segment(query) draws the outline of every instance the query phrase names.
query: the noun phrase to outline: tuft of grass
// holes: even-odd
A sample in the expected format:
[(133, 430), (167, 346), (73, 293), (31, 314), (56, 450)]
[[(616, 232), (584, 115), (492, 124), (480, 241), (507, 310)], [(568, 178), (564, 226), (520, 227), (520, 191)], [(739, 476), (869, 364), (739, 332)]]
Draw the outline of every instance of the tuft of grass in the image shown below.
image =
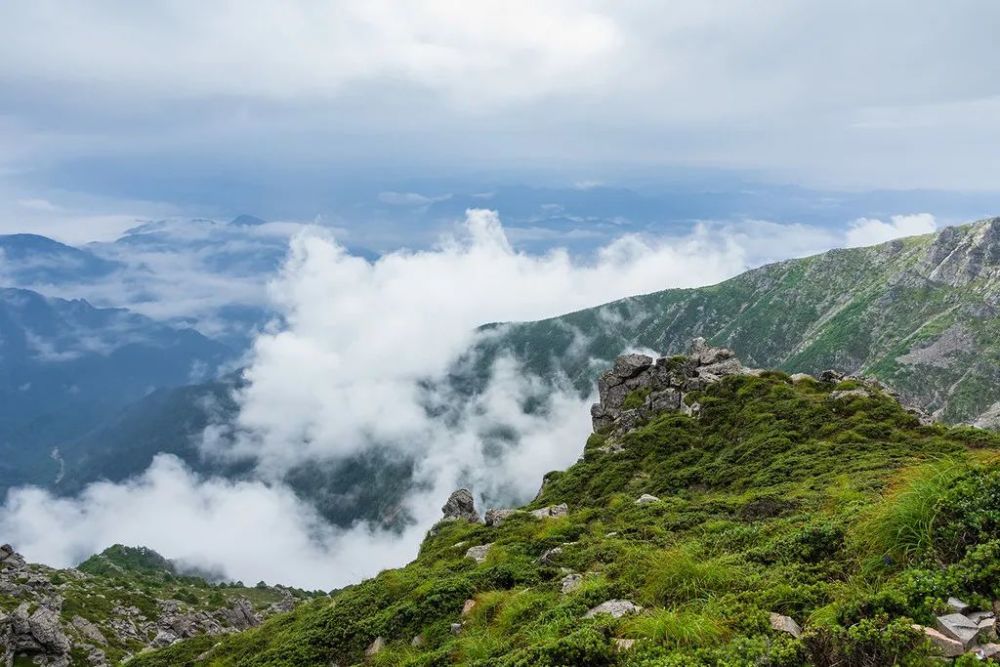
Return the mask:
[(933, 551), (934, 525), (943, 501), (956, 481), (969, 470), (969, 462), (963, 459), (949, 457), (901, 470), (880, 504), (874, 506), (854, 527), (852, 538), (870, 557), (886, 558), (906, 564)]
[(731, 633), (722, 620), (703, 611), (684, 608), (676, 609), (659, 609), (635, 618), (627, 624), (627, 633), (638, 638), (645, 639), (668, 648), (694, 648), (710, 646), (725, 641)]
[(728, 556), (705, 558), (692, 546), (686, 545), (650, 553), (644, 564), (646, 574), (643, 590), (644, 598), (654, 603), (667, 605), (705, 598), (737, 589), (743, 576), (735, 558)]

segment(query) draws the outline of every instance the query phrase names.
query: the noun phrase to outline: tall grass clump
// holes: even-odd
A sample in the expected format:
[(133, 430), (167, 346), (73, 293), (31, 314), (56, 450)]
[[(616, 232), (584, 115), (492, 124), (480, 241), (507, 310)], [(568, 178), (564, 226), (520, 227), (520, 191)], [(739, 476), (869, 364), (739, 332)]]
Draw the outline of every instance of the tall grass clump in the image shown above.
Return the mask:
[(649, 640), (667, 648), (695, 648), (713, 645), (725, 641), (729, 634), (729, 629), (721, 620), (704, 612), (691, 609), (681, 608), (677, 609), (659, 609), (631, 620), (627, 627), (630, 635)]
[(867, 556), (886, 558), (902, 563), (909, 563), (933, 552), (935, 522), (942, 508), (942, 503), (958, 479), (970, 470), (968, 461), (954, 458), (946, 458), (902, 470), (882, 501), (866, 514), (857, 524), (852, 537)]

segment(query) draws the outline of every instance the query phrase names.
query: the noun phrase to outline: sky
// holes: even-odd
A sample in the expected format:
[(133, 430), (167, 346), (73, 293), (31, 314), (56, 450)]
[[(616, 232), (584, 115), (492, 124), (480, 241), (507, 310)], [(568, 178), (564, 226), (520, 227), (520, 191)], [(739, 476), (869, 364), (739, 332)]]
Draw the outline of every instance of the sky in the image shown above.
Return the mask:
[[(1000, 47), (995, 37), (1000, 5), (992, 0), (862, 2), (677, 0), (670, 2), (494, 1), (102, 1), (75, 3), (35, 0), (0, 7), (0, 233), (35, 232), (81, 246), (124, 267), (107, 280), (44, 286), (52, 293), (129, 307), (162, 320), (191, 322), (212, 336), (232, 333), (222, 313), (233, 304), (276, 316), (246, 342), (238, 418), (201, 433), (202, 455), (247, 460), (253, 473), (240, 480), (203, 477), (174, 457), (162, 455), (142, 474), (119, 484), (98, 481), (77, 496), (57, 498), (37, 487), (11, 491), (0, 513), (0, 532), (30, 558), (62, 567), (116, 542), (148, 545), (167, 555), (250, 582), (262, 579), (327, 590), (408, 560), (450, 491), (462, 483), (528, 500), (545, 472), (576, 460), (590, 426), (587, 400), (550, 386), (545, 420), (520, 408), (540, 387), (509, 360), (498, 361), (485, 391), (467, 405), (446, 394), (435, 400), (462, 405), (449, 421), (428, 419), (420, 389), (468, 350), (480, 323), (546, 317), (638, 293), (715, 283), (764, 262), (921, 233), (1000, 212)], [(416, 522), (400, 534), (367, 525), (335, 529), (280, 480), (295, 465), (361, 453), (374, 445), (418, 449), (417, 489), (405, 502)], [(497, 459), (484, 449), (482, 435), (503, 428), (517, 443)], [(243, 227), (223, 224), (241, 212), (262, 216), (268, 224)], [(0, 280), (15, 274), (0, 256)]]
[[(839, 219), (922, 212), (967, 219), (995, 207), (1000, 171), (994, 150), (1000, 137), (1000, 49), (992, 29), (1000, 20), (1000, 6), (992, 0), (849, 2), (775, 0), (764, 5), (734, 1), (618, 2), (291, 1), (287, 2), (104, 1), (72, 4), (42, 0), (4, 4), (0, 31), (0, 229), (30, 225), (79, 241), (111, 238), (139, 218), (254, 213), (272, 219), (321, 220), (353, 229), (364, 243), (385, 251), (404, 238), (426, 245), (441, 231), (427, 209), (456, 196), (488, 195), (504, 184), (579, 190), (602, 184), (650, 193), (675, 202), (708, 192), (733, 204), (712, 206), (715, 215), (772, 219), (773, 200), (790, 201), (797, 193), (775, 188), (804, 188), (813, 205), (779, 211), (796, 222), (827, 222), (814, 201), (859, 192), (918, 189), (928, 204), (900, 210), (884, 205), (857, 205)], [(740, 198), (751, 188), (764, 193), (755, 203)], [(704, 206), (675, 213), (688, 221)], [(636, 211), (622, 204), (624, 218)]]

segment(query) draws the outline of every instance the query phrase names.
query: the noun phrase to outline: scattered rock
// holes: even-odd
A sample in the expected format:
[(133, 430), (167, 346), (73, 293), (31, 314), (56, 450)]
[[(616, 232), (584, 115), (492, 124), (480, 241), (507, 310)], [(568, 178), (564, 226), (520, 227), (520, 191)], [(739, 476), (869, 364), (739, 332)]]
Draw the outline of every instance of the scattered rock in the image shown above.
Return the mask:
[(771, 628), (777, 631), (784, 632), (796, 638), (800, 637), (802, 632), (801, 626), (791, 617), (772, 612), (769, 616)]
[(494, 544), (492, 542), (487, 544), (470, 547), (466, 552), (465, 557), (470, 558), (481, 564), (485, 561), (488, 553)]
[(822, 372), (819, 377), (822, 382), (829, 383), (834, 383), (839, 382), (845, 379), (845, 374), (839, 371), (831, 369), (829, 369)]
[(945, 635), (935, 629), (915, 624), (911, 627), (922, 632), (929, 641), (946, 657), (954, 657), (962, 654), (966, 651), (963, 643)]
[(365, 650), (365, 658), (371, 657), (381, 652), (385, 647), (385, 639), (381, 636), (377, 636)]
[(71, 622), (73, 626), (83, 637), (92, 642), (102, 645), (106, 645), (107, 641), (105, 637), (95, 625), (89, 621), (77, 615), (73, 618)]
[(972, 652), (978, 659), (983, 660), (996, 657), (1000, 657), (1000, 644), (994, 643), (987, 643), (974, 648)]
[(472, 612), (475, 607), (477, 603), (474, 599), (468, 599), (464, 602), (461, 614), (462, 617), (468, 616)]
[(583, 580), (583, 576), (578, 573), (570, 573), (563, 577), (560, 582), (561, 590), (562, 594), (568, 594), (580, 586)]
[(417, 634), (412, 638), (410, 643), (411, 647), (418, 648), (422, 647), (426, 643), (422, 634)]
[(636, 500), (634, 504), (639, 505), (643, 505), (658, 502), (661, 500), (659, 498), (650, 494), (644, 493)]
[(626, 615), (641, 613), (642, 607), (635, 604), (629, 600), (619, 599), (613, 599), (605, 602), (591, 609), (585, 614), (585, 618), (591, 618), (600, 614), (608, 614), (615, 618), (619, 618)]
[(558, 505), (550, 506), (531, 511), (530, 514), (535, 517), (540, 519), (559, 518), (564, 517), (568, 515), (568, 505), (564, 503)]
[(963, 601), (955, 597), (949, 597), (947, 601), (947, 605), (953, 612), (958, 613), (965, 613), (969, 609), (969, 605)]
[(804, 381), (814, 381), (817, 379), (810, 374), (804, 373), (795, 373), (790, 376), (790, 380), (794, 383), (798, 383)]
[(938, 631), (951, 638), (959, 641), (966, 647), (973, 643), (978, 636), (980, 631), (978, 624), (962, 614), (957, 613), (953, 613), (942, 616), (936, 618), (935, 626)]
[(552, 565), (555, 559), (563, 552), (562, 547), (554, 547), (543, 552), (539, 558), (539, 563)]
[(870, 392), (866, 389), (862, 388), (855, 388), (857, 389), (841, 390), (834, 390), (829, 395), (830, 400), (835, 400), (833, 401), (855, 398), (866, 398), (871, 396)]
[(463, 488), (453, 492), (448, 499), (442, 509), (444, 515), (443, 520), (465, 520), (474, 523), (479, 523), (482, 521), (475, 509), (473, 496), (470, 490)]
[(485, 523), (487, 526), (498, 527), (509, 517), (520, 512), (516, 509), (504, 508), (489, 508), (485, 515)]
[(450, 626), (450, 630), (452, 634), (457, 635), (461, 633), (463, 627), (461, 623), (452, 623)]
[(615, 638), (614, 643), (616, 651), (620, 653), (630, 651), (634, 646), (637, 640), (626, 638)]

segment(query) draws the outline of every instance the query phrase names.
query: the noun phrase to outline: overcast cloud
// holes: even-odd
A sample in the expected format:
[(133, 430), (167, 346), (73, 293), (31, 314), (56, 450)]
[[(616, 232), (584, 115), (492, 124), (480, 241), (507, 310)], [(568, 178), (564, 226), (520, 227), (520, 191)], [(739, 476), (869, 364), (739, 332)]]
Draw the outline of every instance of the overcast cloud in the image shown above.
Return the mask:
[[(993, 149), (1000, 138), (1000, 47), (994, 33), (1000, 8), (993, 0), (846, 2), (779, 0), (766, 3), (690, 0), (671, 2), (418, 2), (366, 1), (73, 3), (41, 0), (4, 5), (0, 19), (0, 177), (21, 201), (48, 199), (52, 191), (69, 190), (165, 206), (194, 203), (205, 209), (307, 201), (334, 184), (375, 172), (397, 178), (496, 172), (528, 182), (530, 169), (559, 175), (563, 182), (649, 180), (661, 166), (736, 169), (773, 181), (856, 188), (996, 189), (1000, 171)], [(387, 196), (391, 204), (424, 201), (415, 195)]]

